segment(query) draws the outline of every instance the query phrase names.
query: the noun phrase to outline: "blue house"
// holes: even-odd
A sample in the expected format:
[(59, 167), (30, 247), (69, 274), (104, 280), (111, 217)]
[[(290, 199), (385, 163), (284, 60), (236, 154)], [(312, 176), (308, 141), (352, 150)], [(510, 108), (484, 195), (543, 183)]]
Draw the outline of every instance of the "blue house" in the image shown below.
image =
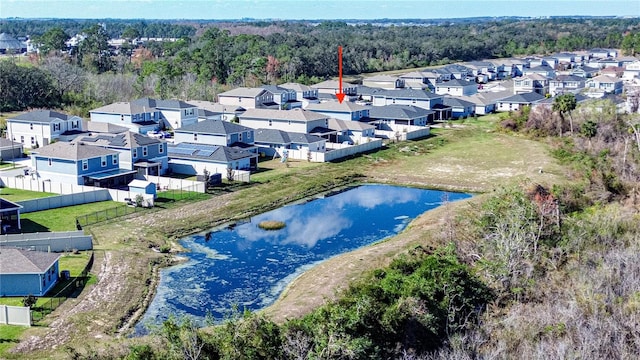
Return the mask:
[(78, 137), (74, 142), (92, 146), (97, 146), (119, 151), (119, 167), (128, 170), (134, 170), (140, 175), (150, 175), (154, 176), (166, 174), (168, 167), (167, 145), (165, 141), (160, 139), (151, 138), (145, 135), (129, 131), (125, 131), (117, 134), (101, 133)]
[(30, 295), (39, 296), (43, 296), (54, 287), (59, 278), (59, 267), (58, 262), (61, 254), (57, 254), (37, 251), (30, 251), (13, 248), (4, 247), (0, 247), (0, 290), (0, 297), (9, 296), (26, 296)]
[(250, 171), (257, 168), (258, 158), (258, 154), (240, 149), (241, 148), (214, 145), (187, 143), (184, 142), (179, 144), (168, 146), (168, 153), (170, 160), (170, 167), (174, 173), (193, 175), (203, 175), (206, 171), (210, 174), (221, 173), (224, 177), (228, 170), (241, 170)]
[(469, 101), (463, 100), (459, 98), (453, 97), (444, 97), (444, 105), (451, 107), (451, 115), (453, 119), (465, 118), (471, 116), (475, 113), (475, 104)]
[(87, 145), (82, 142), (73, 143), (57, 142), (38, 149), (31, 153), (32, 166), (37, 177), (44, 181), (49, 180), (55, 182), (113, 188), (127, 185), (134, 177), (136, 171), (119, 168), (119, 151), (96, 146)]

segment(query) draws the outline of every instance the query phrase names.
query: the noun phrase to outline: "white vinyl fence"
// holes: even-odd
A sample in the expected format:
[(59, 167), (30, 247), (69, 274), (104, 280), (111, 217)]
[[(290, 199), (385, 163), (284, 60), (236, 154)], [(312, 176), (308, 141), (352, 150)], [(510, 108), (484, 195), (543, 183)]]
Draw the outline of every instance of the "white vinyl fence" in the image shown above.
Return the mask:
[(91, 250), (93, 247), (92, 235), (85, 235), (83, 231), (78, 231), (32, 233), (14, 234), (0, 235), (0, 246), (14, 247), (49, 252), (63, 252), (75, 250)]
[(9, 325), (14, 325), (31, 326), (31, 319), (30, 308), (26, 307), (0, 305), (0, 324)]

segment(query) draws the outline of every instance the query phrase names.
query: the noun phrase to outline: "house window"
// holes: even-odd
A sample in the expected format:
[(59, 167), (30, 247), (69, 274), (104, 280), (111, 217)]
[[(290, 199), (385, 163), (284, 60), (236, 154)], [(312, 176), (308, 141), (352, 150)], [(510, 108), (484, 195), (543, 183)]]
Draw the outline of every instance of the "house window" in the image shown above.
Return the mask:
[(88, 160), (82, 160), (82, 169), (84, 170), (88, 170)]
[(52, 159), (50, 158), (48, 158), (48, 166), (52, 166)]
[(242, 100), (242, 99), (240, 96), (238, 99), (238, 102), (241, 102)]
[(145, 145), (142, 149), (143, 153), (143, 157), (144, 156), (146, 157), (148, 154), (148, 149)]
[(106, 156), (102, 156), (101, 159), (101, 165), (102, 167), (106, 167), (107, 165), (107, 158)]
[(34, 124), (30, 123), (30, 130), (33, 130), (33, 125)]
[(118, 165), (118, 154), (114, 154), (111, 156), (111, 160), (113, 164), (114, 165)]
[(24, 143), (24, 136), (21, 136), (20, 139), (20, 141), (23, 145)]
[(137, 158), (137, 148), (134, 148), (133, 151), (133, 158)]
[(162, 143), (160, 144), (158, 144), (158, 152), (160, 153), (164, 153), (164, 147)]
[(60, 127), (60, 123), (55, 123), (54, 125), (53, 123), (54, 131), (60, 131), (61, 125)]
[(197, 138), (197, 135), (199, 134), (195, 133), (193, 135), (193, 140), (195, 141), (199, 140)]
[(241, 133), (239, 133), (239, 137), (238, 141), (241, 141), (239, 142), (243, 141), (243, 134)]
[(268, 123), (269, 126), (272, 126), (272, 120), (269, 120)]
[(122, 115), (120, 117), (122, 122), (123, 120), (124, 122), (124, 115)]
[(34, 146), (35, 144), (35, 137), (31, 137), (31, 145)]
[(72, 124), (72, 128), (78, 128), (78, 121), (73, 121)]

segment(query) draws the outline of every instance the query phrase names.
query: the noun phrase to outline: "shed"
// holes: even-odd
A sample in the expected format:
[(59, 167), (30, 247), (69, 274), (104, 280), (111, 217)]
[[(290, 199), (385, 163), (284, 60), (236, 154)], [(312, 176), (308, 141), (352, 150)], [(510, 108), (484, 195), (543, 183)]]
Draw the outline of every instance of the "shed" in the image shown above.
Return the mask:
[(157, 188), (156, 184), (151, 182), (142, 180), (135, 179), (128, 184), (129, 192), (136, 194), (149, 195), (153, 195), (154, 199), (156, 198)]
[(59, 276), (59, 262), (60, 254), (37, 251), (24, 250), (15, 248), (4, 247), (0, 247), (0, 286), (0, 297), (5, 296), (25, 296), (30, 295), (39, 296), (43, 296), (54, 287), (58, 280)]

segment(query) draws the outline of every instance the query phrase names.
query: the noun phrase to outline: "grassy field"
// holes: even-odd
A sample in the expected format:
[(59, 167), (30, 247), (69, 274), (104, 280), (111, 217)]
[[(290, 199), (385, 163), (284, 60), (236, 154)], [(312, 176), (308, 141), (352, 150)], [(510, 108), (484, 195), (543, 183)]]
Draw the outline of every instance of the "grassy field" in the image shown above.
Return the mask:
[(20, 326), (4, 325), (0, 324), (0, 358), (4, 358), (3, 356), (6, 351), (18, 343), (22, 335), (25, 331), (29, 329), (28, 327)]

